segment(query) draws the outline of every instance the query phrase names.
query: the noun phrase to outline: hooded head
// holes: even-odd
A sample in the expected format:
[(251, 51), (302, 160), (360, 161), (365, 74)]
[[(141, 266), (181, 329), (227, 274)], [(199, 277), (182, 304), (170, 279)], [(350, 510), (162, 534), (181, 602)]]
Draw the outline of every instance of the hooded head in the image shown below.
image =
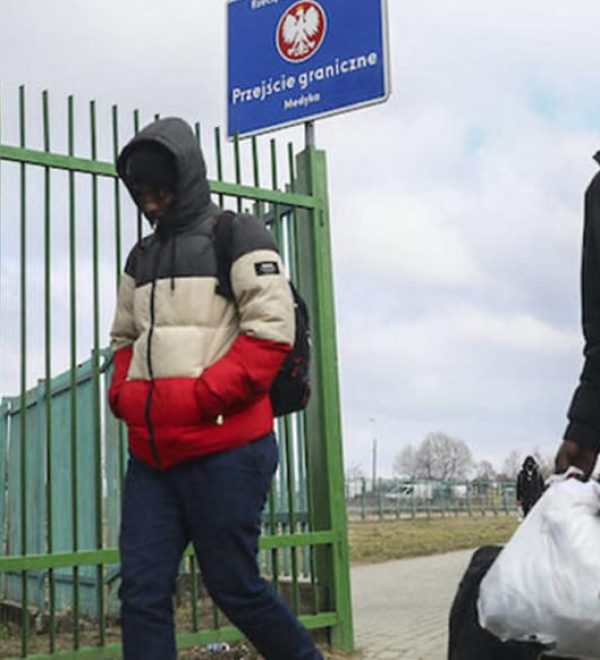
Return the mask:
[(165, 118), (153, 122), (140, 131), (122, 150), (117, 160), (117, 171), (139, 208), (144, 211), (143, 199), (140, 195), (140, 191), (159, 193), (163, 191), (170, 193), (169, 203), (156, 214), (146, 214), (151, 223), (157, 222), (161, 231), (174, 233), (183, 229), (203, 217), (211, 205), (209, 185), (206, 176), (206, 168), (202, 154), (193, 132), (189, 125), (179, 118)]
[(174, 156), (167, 148), (156, 142), (145, 141), (134, 145), (125, 162), (125, 176), (129, 185), (133, 188), (138, 188), (144, 186), (148, 187), (157, 193), (163, 191), (174, 193), (177, 182), (177, 168)]
[(537, 464), (533, 456), (529, 455), (525, 459), (523, 463), (523, 467), (526, 471), (531, 472), (537, 468)]

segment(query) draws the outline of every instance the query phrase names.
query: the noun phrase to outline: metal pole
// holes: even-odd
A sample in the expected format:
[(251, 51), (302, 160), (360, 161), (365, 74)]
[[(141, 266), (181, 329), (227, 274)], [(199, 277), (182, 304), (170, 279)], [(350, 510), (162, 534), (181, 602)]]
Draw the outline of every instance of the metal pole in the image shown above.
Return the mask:
[(368, 420), (372, 425), (372, 433), (373, 437), (372, 444), (372, 486), (373, 492), (375, 492), (377, 476), (377, 443), (376, 422), (376, 418), (372, 417), (369, 417)]
[(373, 491), (375, 491), (377, 480), (377, 438), (375, 437), (373, 438), (372, 461), (372, 477)]
[(304, 123), (305, 129), (305, 144), (306, 148), (310, 148), (315, 147), (315, 130), (313, 121), (308, 121)]

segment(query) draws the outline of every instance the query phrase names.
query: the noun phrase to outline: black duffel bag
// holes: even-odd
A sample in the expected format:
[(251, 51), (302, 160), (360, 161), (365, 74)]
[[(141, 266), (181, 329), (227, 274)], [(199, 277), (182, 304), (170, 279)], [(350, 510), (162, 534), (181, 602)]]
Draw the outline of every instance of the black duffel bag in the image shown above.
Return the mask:
[(450, 611), (448, 660), (538, 660), (542, 651), (541, 645), (536, 643), (509, 641), (505, 643), (479, 625), (476, 605), (481, 581), (502, 549), (501, 546), (486, 545), (477, 549), (473, 555), (460, 583)]

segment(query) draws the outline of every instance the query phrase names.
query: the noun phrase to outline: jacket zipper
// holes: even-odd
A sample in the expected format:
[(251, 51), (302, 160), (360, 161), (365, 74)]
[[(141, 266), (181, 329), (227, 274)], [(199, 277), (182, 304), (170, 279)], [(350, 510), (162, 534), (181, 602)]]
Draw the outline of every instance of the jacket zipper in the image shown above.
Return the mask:
[[(146, 358), (150, 381), (150, 386), (145, 407), (145, 419), (149, 434), (149, 439), (152, 452), (158, 469), (161, 469), (161, 462), (156, 443), (154, 432), (154, 428), (151, 417), (151, 410), (153, 394), (155, 385), (151, 354), (152, 339), (154, 330), (155, 320), (155, 300), (156, 278), (156, 271), (151, 285), (150, 300), (150, 327), (148, 335)], [(156, 269), (158, 264), (161, 250), (159, 249), (156, 262)]]

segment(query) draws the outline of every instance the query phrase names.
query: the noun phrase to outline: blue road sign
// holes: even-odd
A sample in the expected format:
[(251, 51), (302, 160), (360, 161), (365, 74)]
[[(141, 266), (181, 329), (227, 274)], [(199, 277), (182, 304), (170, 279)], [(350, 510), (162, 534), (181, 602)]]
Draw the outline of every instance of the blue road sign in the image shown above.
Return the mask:
[(310, 120), (386, 100), (389, 94), (387, 55), (387, 26), (384, 0), (229, 0), (228, 10), (228, 135), (245, 136)]

